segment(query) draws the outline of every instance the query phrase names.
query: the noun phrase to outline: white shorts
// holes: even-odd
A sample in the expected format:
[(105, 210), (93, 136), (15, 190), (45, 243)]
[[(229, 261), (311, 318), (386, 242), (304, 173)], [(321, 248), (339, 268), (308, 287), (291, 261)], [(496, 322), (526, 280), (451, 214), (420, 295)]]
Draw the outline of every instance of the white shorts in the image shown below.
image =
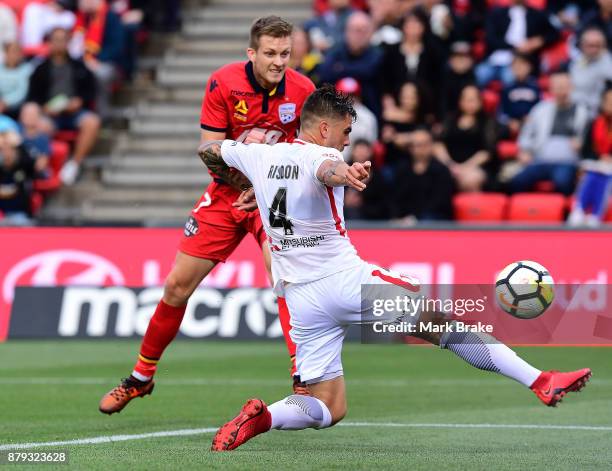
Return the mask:
[(359, 266), (333, 274), (320, 280), (306, 283), (290, 284), (285, 287), (285, 297), (291, 316), (291, 337), (297, 346), (296, 357), (297, 368), (303, 381), (310, 384), (332, 379), (343, 375), (341, 356), (342, 344), (350, 325), (368, 323), (381, 320), (380, 316), (373, 316), (372, 300), (362, 301), (362, 285), (379, 285), (400, 286), (412, 295), (418, 296), (420, 292), (420, 282), (415, 278), (389, 271), (377, 266), (364, 262)]

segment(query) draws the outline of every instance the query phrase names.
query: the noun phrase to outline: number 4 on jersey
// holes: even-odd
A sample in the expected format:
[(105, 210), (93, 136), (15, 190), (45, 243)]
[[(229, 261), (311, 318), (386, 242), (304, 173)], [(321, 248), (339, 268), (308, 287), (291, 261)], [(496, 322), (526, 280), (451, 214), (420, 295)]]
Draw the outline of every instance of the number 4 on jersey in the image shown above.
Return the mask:
[(282, 227), (285, 235), (293, 235), (293, 225), (290, 220), (286, 216), (286, 206), (287, 188), (279, 188), (273, 200), (271, 208), (269, 210), (269, 223), (271, 227), (277, 228)]

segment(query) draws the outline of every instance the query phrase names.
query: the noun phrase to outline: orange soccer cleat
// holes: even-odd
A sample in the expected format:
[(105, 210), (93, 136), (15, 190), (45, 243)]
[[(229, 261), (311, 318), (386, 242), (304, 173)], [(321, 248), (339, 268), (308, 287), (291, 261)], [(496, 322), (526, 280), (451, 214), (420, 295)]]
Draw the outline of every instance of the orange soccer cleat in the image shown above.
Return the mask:
[(214, 437), (211, 448), (212, 451), (229, 451), (234, 449), (256, 436), (269, 430), (271, 426), (271, 415), (267, 408), (266, 404), (260, 399), (249, 399), (244, 405), (238, 415), (219, 429)]
[(143, 382), (131, 377), (122, 379), (120, 384), (104, 395), (100, 401), (99, 406), (100, 412), (111, 415), (116, 412), (120, 412), (131, 400), (137, 397), (143, 397), (152, 393), (155, 384), (153, 380), (147, 382)]
[(591, 371), (588, 367), (577, 371), (570, 372), (548, 371), (542, 372), (530, 388), (545, 405), (550, 406), (555, 406), (560, 402), (567, 392), (579, 391), (584, 388), (591, 376)]

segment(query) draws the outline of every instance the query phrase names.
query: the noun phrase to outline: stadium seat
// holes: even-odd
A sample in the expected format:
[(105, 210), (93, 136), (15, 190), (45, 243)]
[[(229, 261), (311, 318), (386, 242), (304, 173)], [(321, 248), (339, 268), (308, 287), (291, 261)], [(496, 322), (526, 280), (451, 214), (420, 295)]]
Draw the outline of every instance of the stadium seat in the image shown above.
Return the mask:
[(70, 143), (75, 142), (78, 136), (78, 131), (68, 130), (60, 130), (62, 131), (58, 131), (53, 135), (54, 140), (62, 141), (68, 143)]
[(541, 68), (546, 73), (550, 73), (559, 69), (570, 59), (568, 42), (566, 40), (562, 40), (543, 50), (541, 54)]
[(379, 141), (375, 141), (372, 145), (373, 157), (374, 163), (378, 169), (382, 168), (385, 162), (386, 150), (385, 145)]
[(606, 214), (604, 218), (604, 222), (608, 223), (612, 223), (612, 198), (611, 196), (608, 202), (608, 206)]
[(508, 219), (513, 222), (548, 223), (555, 223), (563, 221), (566, 204), (566, 198), (559, 194), (523, 193), (519, 193), (510, 197)]
[(483, 105), (483, 108), (486, 113), (493, 116), (496, 112), (500, 99), (499, 93), (495, 91), (488, 89), (484, 89), (481, 93)]
[(34, 190), (38, 192), (49, 193), (54, 191), (61, 187), (62, 183), (59, 177), (59, 172), (67, 159), (69, 154), (69, 146), (67, 143), (59, 141), (52, 141), (51, 146), (51, 153), (49, 165), (50, 174), (48, 178), (35, 180), (33, 186)]
[(499, 193), (473, 193), (460, 193), (453, 198), (453, 203), (455, 220), (462, 222), (498, 222), (504, 220), (508, 198), (506, 195)]
[(517, 157), (519, 150), (517, 141), (507, 140), (503, 140), (498, 142), (497, 147), (497, 151), (498, 157), (502, 160), (509, 160), (514, 159)]
[(533, 191), (541, 193), (550, 193), (555, 191), (555, 189), (553, 181), (549, 180), (544, 180), (536, 183), (533, 188)]

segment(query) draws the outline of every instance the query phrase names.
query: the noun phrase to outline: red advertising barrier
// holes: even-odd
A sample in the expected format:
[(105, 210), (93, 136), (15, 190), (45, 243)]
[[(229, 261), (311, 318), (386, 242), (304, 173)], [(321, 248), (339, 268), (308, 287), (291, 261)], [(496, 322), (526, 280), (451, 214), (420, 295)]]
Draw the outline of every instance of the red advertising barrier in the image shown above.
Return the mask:
[[(535, 260), (549, 269), (557, 284), (607, 284), (612, 266), (612, 234), (608, 232), (550, 231), (501, 231), (467, 230), (450, 231), (352, 230), (350, 236), (362, 258), (397, 271), (416, 275), (423, 284), (493, 283), (496, 273), (512, 261), (528, 259)], [(171, 267), (181, 232), (176, 229), (69, 228), (2, 228), (0, 234), (0, 342), (6, 338), (12, 302), (16, 286), (122, 286), (143, 287), (160, 286)], [(219, 265), (205, 281), (204, 285), (217, 288), (265, 287), (268, 283), (260, 251), (249, 236), (226, 264)]]

